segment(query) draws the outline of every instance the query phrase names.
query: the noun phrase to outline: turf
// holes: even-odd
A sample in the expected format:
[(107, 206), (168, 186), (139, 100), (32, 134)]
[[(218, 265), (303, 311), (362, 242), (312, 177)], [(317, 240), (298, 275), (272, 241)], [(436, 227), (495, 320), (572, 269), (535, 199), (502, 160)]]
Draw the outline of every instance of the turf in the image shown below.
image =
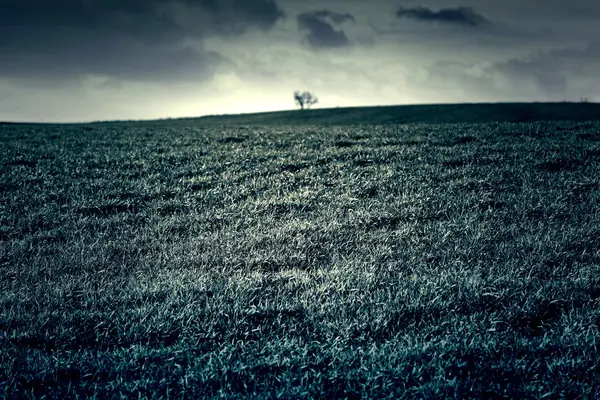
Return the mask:
[(375, 398), (596, 398), (600, 397), (600, 357), (598, 351), (600, 314), (600, 123), (575, 121), (397, 124), (331, 126), (287, 124), (213, 126), (193, 119), (170, 122), (69, 125), (2, 124), (0, 134), (0, 397), (68, 397)]

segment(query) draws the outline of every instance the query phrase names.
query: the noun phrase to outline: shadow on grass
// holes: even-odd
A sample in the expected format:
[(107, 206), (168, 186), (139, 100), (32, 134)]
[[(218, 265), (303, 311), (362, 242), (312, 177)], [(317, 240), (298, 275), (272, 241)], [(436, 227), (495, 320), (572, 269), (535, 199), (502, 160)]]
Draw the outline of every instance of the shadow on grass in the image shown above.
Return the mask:
[(228, 136), (230, 137), (225, 137), (218, 140), (219, 143), (226, 144), (235, 144), (244, 142), (248, 139), (245, 137), (236, 137)]
[(3, 165), (8, 166), (21, 166), (33, 168), (38, 164), (34, 161), (22, 160), (15, 160), (13, 161), (7, 162)]
[(294, 173), (306, 168), (306, 166), (297, 164), (287, 164), (280, 167), (280, 172), (287, 172)]
[(106, 217), (122, 213), (135, 213), (139, 212), (139, 207), (136, 205), (124, 203), (114, 203), (112, 204), (104, 204), (99, 206), (89, 207), (84, 207), (77, 210), (78, 214), (85, 216)]
[(472, 136), (466, 136), (461, 136), (450, 139), (448, 139), (439, 143), (437, 143), (438, 146), (447, 147), (451, 147), (464, 145), (472, 143), (477, 142), (480, 140)]
[(563, 157), (564, 158), (558, 158), (547, 161), (542, 162), (537, 164), (537, 168), (542, 171), (550, 172), (572, 171), (588, 164), (583, 160)]
[(508, 323), (512, 329), (527, 336), (538, 336), (545, 332), (548, 327), (557, 323), (563, 314), (565, 310), (567, 303), (560, 300), (552, 300), (544, 299), (530, 305), (526, 308), (517, 310), (509, 316)]

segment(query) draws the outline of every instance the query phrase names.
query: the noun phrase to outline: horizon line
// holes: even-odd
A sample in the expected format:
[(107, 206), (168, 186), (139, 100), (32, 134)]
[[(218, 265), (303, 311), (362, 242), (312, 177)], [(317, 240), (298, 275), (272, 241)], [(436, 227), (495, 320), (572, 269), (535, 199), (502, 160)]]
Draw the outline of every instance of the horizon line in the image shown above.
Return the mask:
[(73, 125), (90, 124), (140, 122), (152, 122), (171, 121), (214, 118), (239, 117), (283, 113), (321, 111), (336, 110), (359, 109), (387, 108), (404, 107), (443, 106), (494, 105), (512, 105), (539, 104), (563, 104), (598, 105), (600, 102), (592, 101), (562, 100), (564, 101), (519, 101), (515, 102), (507, 101), (490, 102), (436, 103), (416, 103), (404, 104), (382, 105), (373, 105), (334, 107), (320, 107), (304, 109), (297, 108), (233, 114), (208, 114), (192, 116), (164, 117), (141, 119), (115, 119), (61, 122), (12, 121), (4, 121), (0, 120), (0, 125)]

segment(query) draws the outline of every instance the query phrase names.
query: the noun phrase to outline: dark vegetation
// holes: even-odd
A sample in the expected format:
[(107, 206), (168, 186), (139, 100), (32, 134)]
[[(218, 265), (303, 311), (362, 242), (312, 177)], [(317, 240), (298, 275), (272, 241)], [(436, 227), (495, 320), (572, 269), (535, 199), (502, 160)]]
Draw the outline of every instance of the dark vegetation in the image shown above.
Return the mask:
[[(600, 122), (557, 122), (315, 126), (202, 125), (201, 119), (157, 122), (74, 125), (7, 124), (0, 127), (0, 397), (164, 397), (405, 398), (598, 398), (600, 394), (600, 357), (597, 352), (600, 316)], [(568, 115), (573, 105), (567, 103), (557, 115)]]

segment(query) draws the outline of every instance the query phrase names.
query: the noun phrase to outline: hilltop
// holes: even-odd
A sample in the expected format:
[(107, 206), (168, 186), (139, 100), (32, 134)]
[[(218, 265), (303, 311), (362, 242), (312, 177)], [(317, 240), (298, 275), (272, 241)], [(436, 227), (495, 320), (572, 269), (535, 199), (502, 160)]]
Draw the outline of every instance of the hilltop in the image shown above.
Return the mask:
[(366, 107), (334, 108), (306, 110), (296, 110), (247, 114), (203, 116), (205, 117), (162, 120), (160, 122), (195, 123), (214, 125), (367, 125), (424, 123), (428, 124), (447, 123), (527, 122), (546, 121), (593, 121), (600, 120), (600, 103), (570, 103), (511, 103), (465, 104), (409, 105)]

